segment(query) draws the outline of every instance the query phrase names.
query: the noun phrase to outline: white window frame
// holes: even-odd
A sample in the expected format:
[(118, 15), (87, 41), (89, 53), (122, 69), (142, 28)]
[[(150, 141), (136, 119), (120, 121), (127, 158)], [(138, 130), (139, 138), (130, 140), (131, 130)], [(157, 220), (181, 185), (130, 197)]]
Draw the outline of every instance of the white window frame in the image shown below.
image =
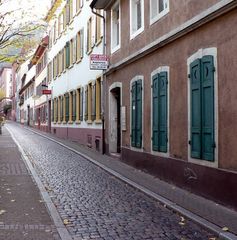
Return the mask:
[(190, 109), (191, 105), (190, 92), (190, 80), (188, 77), (190, 73), (190, 64), (197, 59), (207, 55), (212, 55), (214, 59), (214, 65), (215, 69), (214, 74), (214, 123), (215, 139), (216, 147), (214, 153), (214, 162), (210, 162), (205, 160), (192, 158), (191, 155), (191, 146), (192, 145), (188, 144), (188, 161), (195, 164), (212, 167), (218, 168), (218, 161), (219, 163), (218, 154), (218, 103), (218, 82), (217, 55), (217, 48), (213, 47), (213, 48), (200, 49), (195, 53), (188, 58), (187, 61), (187, 74), (188, 72), (187, 80), (188, 86), (187, 90), (188, 102), (188, 140), (190, 140), (191, 136), (191, 132), (190, 127), (191, 123), (190, 120), (191, 114)]
[[(157, 156), (168, 157), (170, 156), (170, 67), (168, 66), (163, 66), (159, 67), (151, 73), (151, 87), (153, 83), (152, 80), (153, 76), (162, 72), (167, 72), (167, 82), (168, 80), (167, 89), (167, 136), (168, 140), (167, 145), (167, 151), (166, 153), (155, 151), (152, 148), (152, 143), (153, 145), (152, 138), (150, 143), (151, 151), (150, 149), (151, 153), (152, 154)], [(153, 89), (151, 88), (151, 127), (151, 131), (150, 133), (152, 137), (152, 135), (153, 127), (152, 129), (153, 123)]]
[(138, 30), (134, 31), (133, 28), (134, 25), (133, 18), (134, 11), (133, 6), (134, 2), (140, 1), (138, 0), (130, 0), (130, 40), (134, 39), (135, 37), (144, 31), (144, 0), (140, 0), (141, 2), (141, 26)]
[[(151, 12), (153, 11), (151, 9), (153, 8), (152, 3), (153, 0), (150, 0), (150, 25), (154, 23), (160, 19), (164, 16), (169, 13), (170, 8), (169, 4), (170, 6), (169, 1), (171, 0), (164, 0), (162, 1), (166, 2), (167, 6), (167, 8), (166, 8), (162, 11), (159, 13), (157, 13), (157, 15), (153, 17), (152, 16)], [(159, 0), (155, 0), (157, 1)]]
[[(111, 53), (113, 53), (117, 51), (119, 48), (120, 50), (121, 42), (121, 9), (120, 0), (117, 0), (113, 6), (112, 5), (111, 12)], [(117, 8), (119, 8), (119, 34), (118, 32), (119, 36), (119, 44), (115, 46), (113, 45), (114, 39), (113, 22), (113, 13), (115, 8), (119, 7)]]

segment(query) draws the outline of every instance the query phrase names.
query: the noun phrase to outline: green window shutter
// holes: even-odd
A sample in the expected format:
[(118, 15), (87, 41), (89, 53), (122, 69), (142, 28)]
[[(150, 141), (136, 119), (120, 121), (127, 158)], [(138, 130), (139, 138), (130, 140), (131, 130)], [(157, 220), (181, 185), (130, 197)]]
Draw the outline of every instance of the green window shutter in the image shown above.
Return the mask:
[(131, 140), (132, 147), (135, 147), (136, 145), (136, 82), (133, 82), (132, 84), (132, 88), (131, 92), (132, 96), (131, 111)]
[(55, 111), (56, 111), (55, 122), (59, 121), (58, 120), (58, 106), (59, 102), (58, 104), (58, 98), (54, 100), (56, 101), (55, 108), (56, 108)]
[(88, 119), (88, 86), (85, 86), (85, 109), (84, 120), (87, 121)]
[(137, 82), (136, 91), (136, 146), (137, 148), (141, 148), (142, 146), (142, 80), (138, 80)]
[(64, 119), (64, 99), (62, 95), (60, 99), (61, 99), (61, 106), (59, 107), (61, 107), (60, 111), (61, 119), (61, 123)]
[(213, 56), (204, 56), (202, 59), (201, 63), (202, 81), (201, 86), (202, 84), (202, 93), (201, 97), (202, 107), (202, 137), (201, 141), (202, 145), (202, 159), (204, 159), (210, 161), (214, 161), (214, 149), (215, 145), (214, 132), (214, 69)]
[(65, 109), (66, 107), (65, 112), (65, 119), (67, 123), (69, 120), (69, 94), (66, 94), (65, 97), (65, 106), (66, 104)]
[(66, 67), (67, 69), (70, 65), (70, 44), (68, 41), (66, 44)]
[(80, 94), (80, 121), (83, 121), (83, 100), (84, 90), (82, 86), (80, 90), (81, 91)]
[(152, 77), (152, 95), (153, 109), (152, 128), (152, 148), (154, 151), (158, 151), (159, 150), (158, 127), (158, 74), (157, 74)]
[(200, 63), (200, 59), (196, 59), (193, 63), (190, 64), (190, 101), (191, 110), (190, 108), (191, 124), (191, 157), (196, 158), (201, 158), (201, 77), (200, 68), (201, 64)]
[(96, 85), (94, 84), (92, 84), (92, 94), (91, 98), (92, 96), (92, 102), (91, 100), (92, 106), (92, 114), (91, 117), (93, 122), (96, 118)]
[(51, 103), (51, 122), (54, 122), (54, 101), (56, 100), (52, 100)]
[(73, 101), (72, 115), (72, 120), (75, 121), (76, 119), (76, 106), (77, 108), (76, 103), (77, 105), (76, 96), (76, 91), (74, 91), (73, 94), (73, 99), (72, 103)]
[(158, 121), (159, 127), (158, 125), (159, 132), (158, 136), (159, 142), (159, 151), (162, 152), (167, 152), (167, 139), (168, 141), (167, 134), (167, 85), (168, 81), (167, 76), (167, 72), (163, 72), (159, 73), (159, 78), (158, 91), (159, 99), (158, 103), (159, 107), (158, 117)]

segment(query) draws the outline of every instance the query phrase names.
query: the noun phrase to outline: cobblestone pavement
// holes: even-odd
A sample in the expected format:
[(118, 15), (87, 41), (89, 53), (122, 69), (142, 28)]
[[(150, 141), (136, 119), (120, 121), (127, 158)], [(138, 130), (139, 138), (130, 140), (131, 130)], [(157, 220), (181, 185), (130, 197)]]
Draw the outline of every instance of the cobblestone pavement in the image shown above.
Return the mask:
[(49, 193), (73, 239), (103, 239), (107, 240), (120, 239), (124, 240), (129, 239), (136, 239), (140, 240), (145, 239), (160, 239), (164, 240), (169, 239), (193, 239), (191, 240), (215, 239), (212, 234), (192, 222), (185, 219), (161, 205), (156, 201), (137, 190), (114, 177), (85, 159), (65, 148), (51, 141), (32, 133), (17, 125), (13, 124), (7, 124), (20, 144), (30, 156), (34, 162), (36, 170)]

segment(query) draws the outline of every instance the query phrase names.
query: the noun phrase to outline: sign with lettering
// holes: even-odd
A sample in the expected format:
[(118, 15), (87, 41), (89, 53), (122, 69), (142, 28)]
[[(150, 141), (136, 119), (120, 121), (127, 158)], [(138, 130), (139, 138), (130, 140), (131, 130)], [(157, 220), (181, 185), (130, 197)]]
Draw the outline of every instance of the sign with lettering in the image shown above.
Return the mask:
[(90, 57), (90, 69), (93, 70), (106, 70), (108, 67), (108, 56), (100, 54), (91, 54)]

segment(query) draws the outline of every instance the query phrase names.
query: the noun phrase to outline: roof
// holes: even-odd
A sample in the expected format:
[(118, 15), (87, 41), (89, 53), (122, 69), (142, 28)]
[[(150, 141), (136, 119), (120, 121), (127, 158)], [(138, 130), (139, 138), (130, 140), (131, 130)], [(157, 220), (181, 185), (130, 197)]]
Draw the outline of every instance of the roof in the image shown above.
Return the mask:
[(38, 61), (45, 51), (46, 47), (47, 48), (49, 41), (49, 36), (47, 36), (43, 38), (40, 43), (33, 56), (31, 60), (32, 65), (33, 64), (37, 64)]
[(90, 5), (91, 8), (94, 9), (92, 8), (98, 9), (102, 9), (107, 10), (111, 4), (115, 1), (113, 0), (93, 0)]

